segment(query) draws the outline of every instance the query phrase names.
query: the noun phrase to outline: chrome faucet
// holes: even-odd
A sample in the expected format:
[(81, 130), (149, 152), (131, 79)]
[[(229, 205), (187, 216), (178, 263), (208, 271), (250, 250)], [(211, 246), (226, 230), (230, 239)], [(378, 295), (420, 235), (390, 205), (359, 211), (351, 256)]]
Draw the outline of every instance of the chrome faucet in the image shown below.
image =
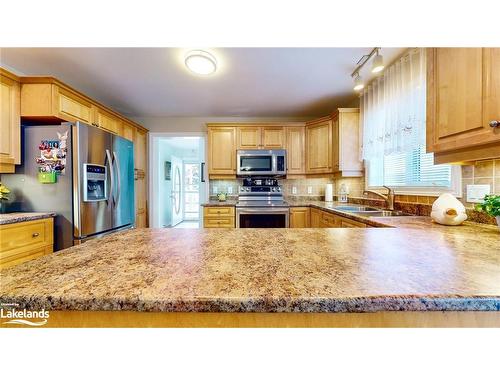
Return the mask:
[(389, 210), (394, 210), (394, 205), (395, 195), (393, 189), (387, 186), (384, 185), (382, 186), (388, 190), (387, 195), (371, 190), (364, 190), (363, 194), (366, 195), (369, 193), (371, 193), (380, 197), (385, 201)]

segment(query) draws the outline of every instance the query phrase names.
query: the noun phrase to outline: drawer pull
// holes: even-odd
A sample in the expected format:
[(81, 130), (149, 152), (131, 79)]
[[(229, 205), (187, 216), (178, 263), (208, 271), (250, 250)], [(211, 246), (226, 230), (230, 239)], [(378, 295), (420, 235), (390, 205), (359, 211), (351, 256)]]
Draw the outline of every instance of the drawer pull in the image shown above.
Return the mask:
[(489, 124), (491, 128), (492, 127), (493, 128), (500, 127), (500, 121), (496, 120), (492, 120)]
[(32, 235), (33, 238), (35, 238), (39, 236), (39, 233), (38, 232), (34, 232)]

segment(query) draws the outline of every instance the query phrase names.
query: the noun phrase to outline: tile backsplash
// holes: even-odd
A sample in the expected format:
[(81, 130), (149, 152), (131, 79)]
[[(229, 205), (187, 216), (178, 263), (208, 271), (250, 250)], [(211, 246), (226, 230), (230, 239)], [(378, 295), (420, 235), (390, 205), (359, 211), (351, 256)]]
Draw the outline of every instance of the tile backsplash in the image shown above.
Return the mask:
[(462, 192), (463, 196), (462, 201), (468, 207), (472, 207), (474, 203), (466, 203), (466, 185), (479, 184), (490, 185), (491, 194), (500, 194), (500, 159), (494, 159), (496, 160), (477, 161), (472, 165), (466, 165), (462, 166)]

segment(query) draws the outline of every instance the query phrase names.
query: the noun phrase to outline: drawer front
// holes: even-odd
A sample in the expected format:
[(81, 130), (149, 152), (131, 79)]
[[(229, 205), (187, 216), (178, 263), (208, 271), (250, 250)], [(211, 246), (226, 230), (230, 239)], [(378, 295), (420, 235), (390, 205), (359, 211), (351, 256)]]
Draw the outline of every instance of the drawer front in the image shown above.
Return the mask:
[(0, 227), (1, 237), (0, 241), (1, 245), (0, 253), (2, 254), (13, 249), (31, 247), (29, 248), (51, 245), (53, 242), (52, 223), (52, 219), (44, 219), (42, 220), (38, 220), (4, 225)]
[(47, 246), (34, 248), (21, 248), (13, 249), (5, 253), (0, 254), (0, 269), (3, 269), (14, 266), (21, 263), (52, 253), (53, 249), (52, 245)]
[(234, 217), (217, 217), (219, 218), (211, 217), (205, 217), (204, 220), (204, 227), (207, 228), (234, 228), (235, 226), (235, 221)]
[(204, 216), (233, 216), (233, 218), (235, 214), (235, 210), (234, 207), (204, 207)]
[(366, 228), (367, 226), (366, 224), (358, 222), (353, 220), (345, 219), (341, 219), (341, 227), (344, 228)]

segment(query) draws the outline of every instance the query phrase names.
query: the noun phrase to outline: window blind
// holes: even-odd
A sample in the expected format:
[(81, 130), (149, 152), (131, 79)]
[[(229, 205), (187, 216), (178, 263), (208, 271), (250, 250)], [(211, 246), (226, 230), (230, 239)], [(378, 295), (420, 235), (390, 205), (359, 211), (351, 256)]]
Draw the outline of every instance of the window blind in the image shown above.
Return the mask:
[(433, 165), (433, 153), (425, 153), (425, 146), (420, 146), (408, 152), (393, 153), (389, 155), (372, 158), (369, 162), (369, 185), (374, 186), (386, 185), (391, 186), (422, 187), (451, 187), (451, 165)]

